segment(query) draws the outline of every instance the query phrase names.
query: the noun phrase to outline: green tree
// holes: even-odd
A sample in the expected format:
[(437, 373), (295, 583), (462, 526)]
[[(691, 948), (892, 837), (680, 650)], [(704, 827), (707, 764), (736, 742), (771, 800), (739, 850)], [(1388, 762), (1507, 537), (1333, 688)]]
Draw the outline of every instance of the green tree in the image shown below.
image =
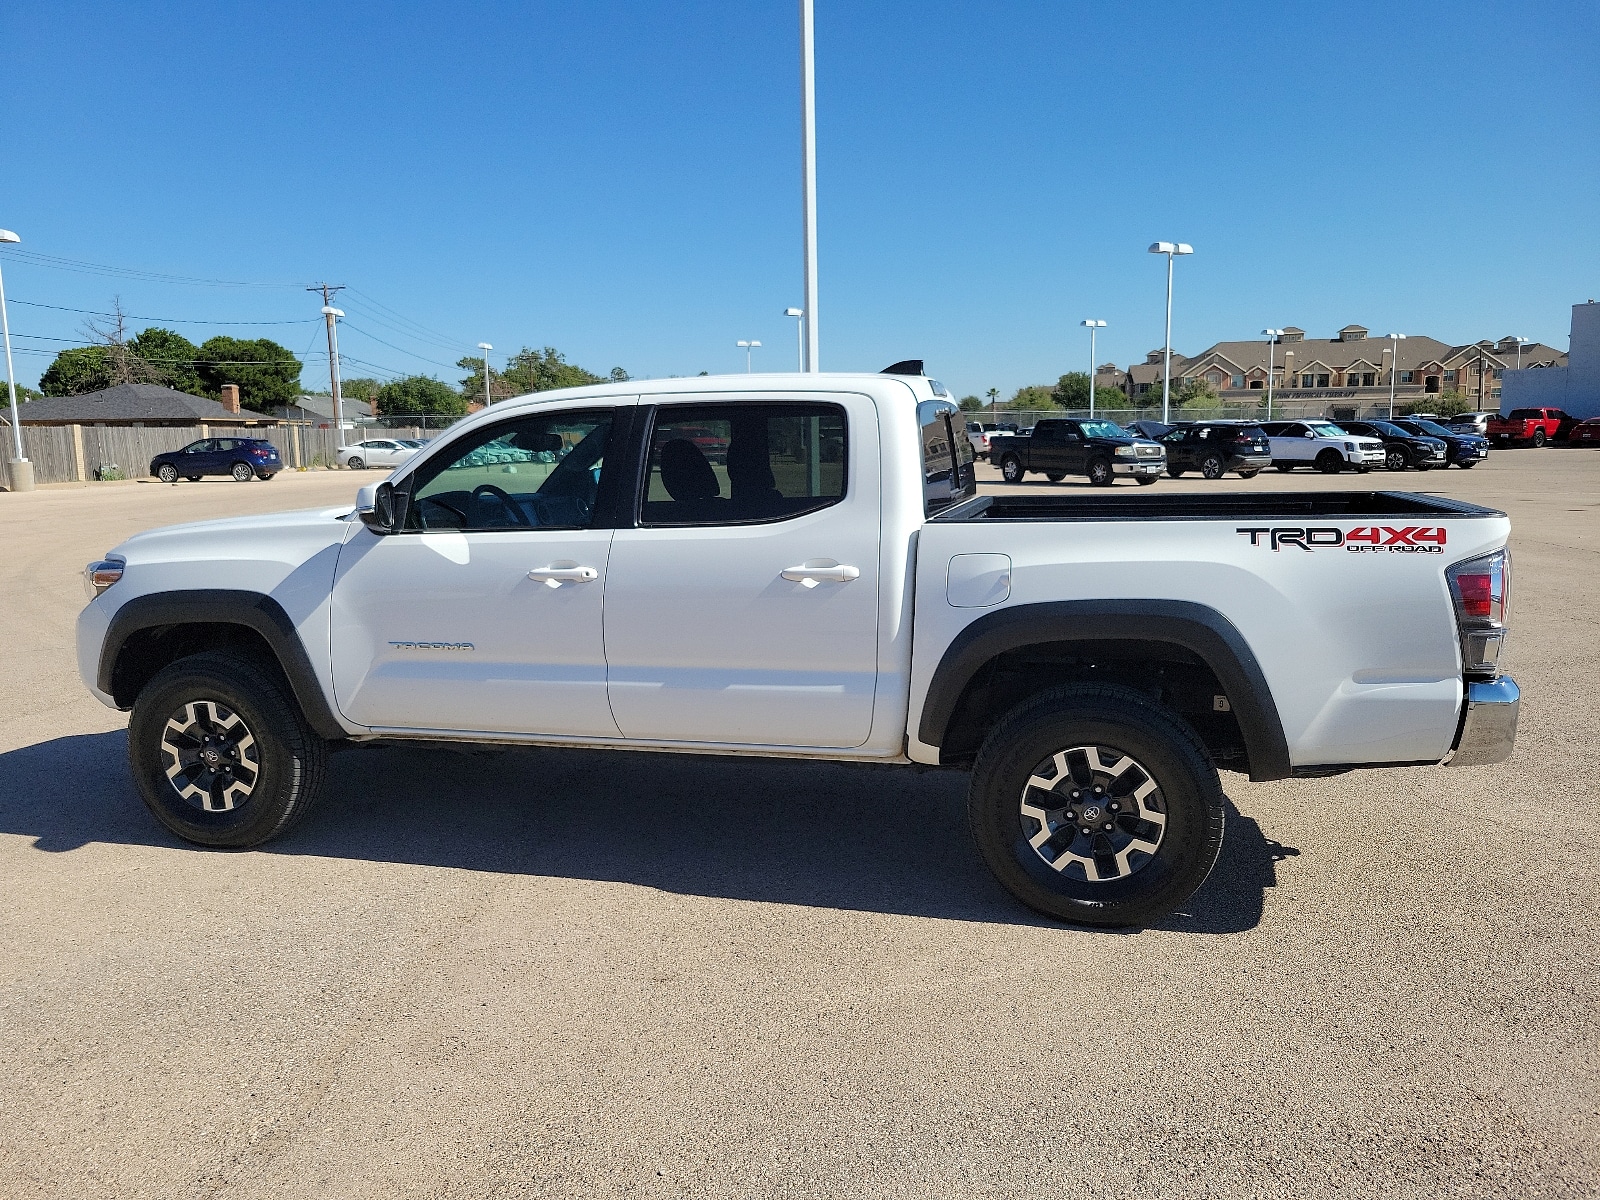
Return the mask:
[(1175, 406), (1185, 406), (1194, 405), (1202, 407), (1213, 405), (1219, 401), (1219, 392), (1203, 378), (1194, 378), (1180, 388), (1171, 392), (1171, 403)]
[(204, 384), (197, 369), (196, 362), (200, 357), (199, 348), (183, 335), (160, 327), (148, 327), (128, 342), (128, 349), (138, 358), (151, 365), (164, 385), (192, 395), (204, 395)]
[(1005, 407), (1013, 411), (1044, 410), (1053, 407), (1052, 393), (1050, 389), (1040, 385), (1020, 387)]
[(1061, 376), (1051, 393), (1052, 402), (1058, 406), (1067, 409), (1087, 409), (1088, 403), (1090, 378), (1088, 374), (1080, 371), (1067, 373)]
[(1094, 395), (1095, 410), (1120, 410), (1132, 408), (1130, 400), (1120, 387), (1113, 386), (1101, 387), (1097, 386)]
[(224, 384), (235, 384), (239, 387), (242, 406), (257, 412), (266, 412), (277, 406), (290, 404), (299, 393), (299, 381), (302, 365), (288, 349), (268, 339), (239, 339), (222, 335), (209, 339), (199, 347), (197, 371), (206, 395), (216, 398)]
[[(564, 355), (553, 347), (547, 346), (539, 352), (526, 346), (509, 358), (504, 372), (491, 374), (491, 387), (496, 376), (506, 381), (506, 395), (521, 394), (601, 383), (604, 378), (567, 361)], [(483, 361), (464, 358), (457, 365), (474, 372), (462, 381), (463, 393), (469, 396), (481, 396), (483, 389)], [(621, 381), (627, 378), (626, 372), (616, 367), (611, 374), (612, 380)]]
[(58, 397), (79, 395), (100, 390), (112, 386), (113, 380), (110, 358), (103, 346), (70, 347), (60, 352), (41, 376), (40, 389), (45, 396)]
[[(14, 384), (17, 402), (19, 406), (42, 396), (42, 392), (21, 384)], [(0, 416), (4, 416), (9, 408), (9, 393), (4, 385), (0, 385)]]
[(358, 377), (340, 381), (341, 399), (367, 405), (376, 398), (382, 386), (378, 380), (368, 377)]
[(432, 377), (418, 375), (405, 377), (382, 385), (376, 393), (377, 412), (387, 426), (415, 424), (415, 417), (452, 418), (467, 413), (467, 399), (447, 384)]
[(970, 395), (962, 398), (959, 402), (959, 409), (964, 412), (981, 412), (985, 405), (983, 399), (975, 395)]

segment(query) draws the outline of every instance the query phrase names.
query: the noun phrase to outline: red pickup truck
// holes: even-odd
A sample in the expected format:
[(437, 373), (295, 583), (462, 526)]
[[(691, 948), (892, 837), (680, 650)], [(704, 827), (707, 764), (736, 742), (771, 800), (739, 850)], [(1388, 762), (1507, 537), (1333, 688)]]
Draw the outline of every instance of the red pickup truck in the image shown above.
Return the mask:
[(1577, 420), (1558, 408), (1518, 408), (1503, 416), (1497, 414), (1489, 418), (1485, 432), (1492, 442), (1503, 445), (1518, 442), (1524, 442), (1540, 448), (1550, 441), (1566, 437)]

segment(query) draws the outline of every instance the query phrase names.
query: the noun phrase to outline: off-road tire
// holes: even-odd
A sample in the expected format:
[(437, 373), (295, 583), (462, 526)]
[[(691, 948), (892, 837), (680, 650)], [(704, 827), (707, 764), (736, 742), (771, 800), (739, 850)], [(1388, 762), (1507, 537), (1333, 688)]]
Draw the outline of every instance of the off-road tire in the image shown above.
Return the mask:
[[(1002, 477), (1005, 482), (1014, 484), (1022, 482), (1026, 473), (1019, 458), (1014, 455), (1007, 455), (1002, 460), (1000, 466)], [(352, 459), (352, 464), (358, 463), (359, 460)]]
[(1545, 431), (1541, 428), (1534, 431), (1531, 440), (1533, 448), (1542, 448), (1548, 440)]
[(159, 481), (170, 484), (177, 483), (180, 474), (172, 464), (164, 464), (158, 468), (156, 475)]
[(1317, 453), (1314, 464), (1319, 471), (1324, 474), (1333, 475), (1340, 473), (1346, 463), (1338, 451), (1330, 448)]
[[(1059, 920), (1103, 927), (1143, 926), (1167, 916), (1191, 897), (1209, 875), (1223, 841), (1225, 800), (1215, 767), (1194, 731), (1177, 716), (1133, 689), (1112, 685), (1082, 684), (1051, 689), (1021, 704), (1000, 720), (986, 738), (973, 768), (968, 797), (969, 823), (981, 856), (1003, 886), (1028, 907)], [(1031, 844), (1022, 799), (1038, 795), (1028, 784), (1039, 766), (1070, 747), (1105, 747), (1130, 757), (1157, 785), (1166, 820), (1154, 853), (1128, 875), (1093, 883), (1073, 866), (1057, 872)]]
[(1226, 472), (1225, 460), (1218, 455), (1212, 454), (1205, 457), (1200, 464), (1200, 472), (1205, 479), (1212, 480), (1222, 479)]
[(255, 471), (249, 464), (241, 462), (233, 464), (230, 474), (236, 482), (248, 482), (255, 478)]
[(1094, 458), (1087, 464), (1086, 475), (1092, 485), (1097, 486), (1112, 486), (1116, 480), (1113, 465), (1109, 459), (1101, 458)]
[[(128, 731), (130, 765), (145, 805), (164, 827), (183, 840), (212, 848), (242, 849), (259, 845), (287, 832), (305, 816), (322, 792), (328, 751), (326, 742), (312, 730), (282, 683), (254, 660), (236, 653), (208, 652), (179, 659), (156, 674), (135, 700)], [(250, 796), (228, 811), (206, 811), (183, 797), (167, 774), (171, 762), (164, 741), (169, 721), (187, 705), (206, 702), (222, 707), (240, 718), (251, 736), (258, 770)]]

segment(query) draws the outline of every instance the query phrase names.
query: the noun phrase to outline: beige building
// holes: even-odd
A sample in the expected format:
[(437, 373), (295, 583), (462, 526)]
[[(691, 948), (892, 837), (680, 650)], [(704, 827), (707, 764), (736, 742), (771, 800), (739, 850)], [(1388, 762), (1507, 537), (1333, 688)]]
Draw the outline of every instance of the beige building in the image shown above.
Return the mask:
[[(1270, 348), (1274, 392), (1289, 400), (1340, 400), (1371, 404), (1390, 395), (1391, 348), (1398, 347), (1395, 398), (1411, 404), (1428, 396), (1453, 392), (1464, 396), (1482, 410), (1499, 406), (1502, 373), (1508, 370), (1567, 366), (1566, 354), (1537, 342), (1521, 343), (1514, 337), (1455, 346), (1424, 336), (1409, 336), (1396, 342), (1381, 336), (1372, 338), (1366, 328), (1350, 324), (1328, 339), (1308, 339), (1304, 330), (1289, 326)], [(1228, 403), (1261, 398), (1250, 393), (1266, 390), (1270, 342), (1263, 340), (1221, 342), (1192, 357), (1172, 354), (1172, 390), (1203, 379)], [(1155, 349), (1141, 362), (1120, 373), (1117, 382), (1133, 398), (1161, 392), (1163, 352)], [(1098, 383), (1112, 382), (1110, 373), (1096, 373)]]

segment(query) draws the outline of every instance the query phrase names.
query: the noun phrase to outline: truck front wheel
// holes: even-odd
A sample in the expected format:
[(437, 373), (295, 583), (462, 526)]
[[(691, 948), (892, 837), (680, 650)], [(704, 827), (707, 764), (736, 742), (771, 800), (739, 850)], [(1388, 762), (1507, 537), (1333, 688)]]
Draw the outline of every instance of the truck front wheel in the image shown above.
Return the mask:
[(1546, 444), (1547, 436), (1543, 428), (1536, 428), (1531, 439), (1533, 447), (1537, 448), (1541, 448)]
[(1215, 863), (1224, 833), (1224, 796), (1214, 767), (1194, 732), (1176, 716), (1131, 689), (1108, 685), (1075, 685), (1049, 690), (1011, 710), (990, 732), (975, 762), (968, 799), (969, 823), (983, 859), (1004, 887), (1028, 907), (1062, 921), (1105, 927), (1143, 926), (1167, 916), (1199, 889)]
[(1090, 483), (1096, 486), (1112, 486), (1115, 478), (1112, 463), (1108, 460), (1102, 458), (1089, 461), (1086, 473)]
[(1009, 483), (1018, 483), (1022, 481), (1025, 473), (1023, 466), (1019, 458), (1014, 455), (1006, 455), (1001, 462), (1001, 471), (1003, 479)]
[(321, 790), (327, 755), (326, 743), (311, 730), (281, 683), (255, 662), (243, 655), (215, 652), (185, 657), (163, 669), (144, 687), (134, 705), (128, 731), (131, 768), (145, 804), (160, 823), (179, 838), (208, 847), (240, 849), (258, 845), (286, 832), (304, 816)]

